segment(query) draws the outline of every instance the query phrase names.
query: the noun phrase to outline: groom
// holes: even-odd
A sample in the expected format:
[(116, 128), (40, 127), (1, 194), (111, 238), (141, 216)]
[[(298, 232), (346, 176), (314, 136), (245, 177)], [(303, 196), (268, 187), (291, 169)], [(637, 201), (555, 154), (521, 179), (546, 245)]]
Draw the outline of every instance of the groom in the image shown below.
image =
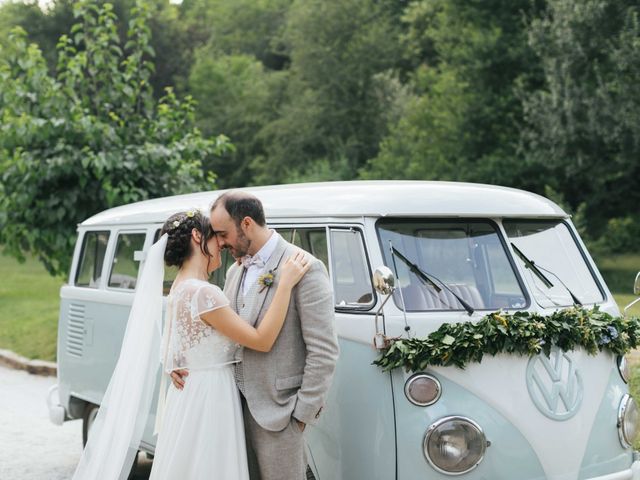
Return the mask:
[[(334, 305), (329, 279), (323, 263), (312, 257), (312, 266), (293, 291), (291, 301), (283, 327), (271, 351), (266, 353), (243, 349), (239, 352), (242, 361), (236, 365), (235, 376), (242, 400), (250, 470), (252, 480), (304, 480), (307, 465), (303, 433), (306, 425), (316, 423), (320, 415), (331, 381), (338, 355), (338, 347), (334, 327)], [(278, 278), (278, 266), (298, 249), (266, 226), (264, 210), (258, 198), (246, 192), (230, 191), (217, 198), (211, 208), (210, 217), (220, 248), (228, 248), (232, 256), (239, 260), (228, 270), (224, 291), (239, 316), (255, 326), (260, 322), (276, 289)], [(178, 387), (182, 380), (173, 375)]]

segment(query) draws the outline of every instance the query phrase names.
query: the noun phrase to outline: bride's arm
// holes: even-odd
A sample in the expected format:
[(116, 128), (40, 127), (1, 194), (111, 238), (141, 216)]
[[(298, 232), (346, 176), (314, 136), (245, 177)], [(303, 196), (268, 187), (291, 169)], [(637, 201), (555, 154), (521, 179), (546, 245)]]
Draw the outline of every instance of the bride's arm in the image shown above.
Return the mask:
[(266, 352), (270, 351), (281, 329), (285, 319), (290, 300), (292, 289), (309, 269), (310, 265), (302, 252), (298, 252), (295, 256), (288, 258), (281, 268), (281, 277), (273, 299), (264, 317), (256, 329), (250, 325), (236, 314), (231, 308), (226, 306), (200, 315), (202, 319), (221, 333), (239, 344), (257, 351)]

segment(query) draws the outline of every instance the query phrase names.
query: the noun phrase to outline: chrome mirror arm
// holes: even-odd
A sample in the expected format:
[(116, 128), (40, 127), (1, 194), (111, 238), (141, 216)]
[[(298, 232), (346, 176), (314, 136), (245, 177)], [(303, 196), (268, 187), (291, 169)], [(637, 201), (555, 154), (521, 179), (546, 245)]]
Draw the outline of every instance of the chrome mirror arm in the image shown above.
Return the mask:
[(379, 324), (379, 318), (384, 306), (391, 296), (391, 294), (388, 294), (376, 312), (375, 317), (375, 330), (376, 332), (374, 336), (373, 342), (375, 349), (383, 349), (388, 347), (388, 339), (384, 332), (380, 331)]
[(637, 303), (640, 302), (640, 297), (639, 297), (626, 306), (623, 311), (623, 316), (626, 317), (627, 315), (627, 311)]
[[(640, 295), (640, 272), (637, 273), (634, 283), (633, 293), (636, 295)], [(630, 303), (624, 308), (623, 312), (623, 316), (626, 317), (627, 315), (627, 311), (637, 303), (640, 302), (640, 297)]]
[(375, 269), (373, 276), (373, 284), (376, 291), (382, 295), (386, 295), (382, 303), (376, 312), (374, 321), (375, 323), (375, 333), (373, 341), (373, 344), (376, 349), (383, 349), (389, 346), (389, 342), (384, 332), (380, 330), (379, 319), (383, 309), (395, 289), (395, 277), (389, 268), (385, 266), (381, 266)]

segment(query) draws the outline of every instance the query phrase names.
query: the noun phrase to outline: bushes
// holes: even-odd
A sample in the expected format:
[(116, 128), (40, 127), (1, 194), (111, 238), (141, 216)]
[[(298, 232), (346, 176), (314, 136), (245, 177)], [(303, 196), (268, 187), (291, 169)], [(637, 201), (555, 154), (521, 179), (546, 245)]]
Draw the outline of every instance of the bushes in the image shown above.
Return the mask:
[(629, 215), (625, 217), (609, 219), (605, 231), (594, 244), (596, 251), (606, 254), (635, 253), (640, 253), (640, 217)]

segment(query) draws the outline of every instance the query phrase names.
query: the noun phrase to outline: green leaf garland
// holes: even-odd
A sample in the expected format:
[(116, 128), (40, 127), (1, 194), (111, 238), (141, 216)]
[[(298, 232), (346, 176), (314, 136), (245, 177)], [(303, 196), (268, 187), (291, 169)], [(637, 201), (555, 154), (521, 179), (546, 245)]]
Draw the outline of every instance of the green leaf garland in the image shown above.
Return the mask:
[(425, 338), (392, 338), (390, 345), (374, 363), (387, 371), (403, 366), (408, 371), (420, 371), (430, 366), (455, 366), (463, 368), (470, 362), (480, 362), (485, 354), (495, 355), (505, 353), (529, 356), (543, 352), (548, 355), (553, 344), (565, 351), (583, 348), (592, 356), (605, 349), (616, 355), (623, 355), (640, 344), (640, 318), (615, 317), (596, 308), (590, 310), (579, 308), (562, 309), (546, 316), (534, 312), (522, 311), (513, 313), (495, 312), (487, 315), (477, 322), (445, 323)]

